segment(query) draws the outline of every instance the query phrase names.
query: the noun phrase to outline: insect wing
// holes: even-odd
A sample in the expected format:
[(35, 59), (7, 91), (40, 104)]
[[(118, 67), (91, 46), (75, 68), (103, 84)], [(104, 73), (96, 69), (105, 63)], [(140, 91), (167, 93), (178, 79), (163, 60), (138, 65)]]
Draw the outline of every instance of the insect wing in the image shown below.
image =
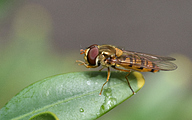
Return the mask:
[(174, 70), (178, 67), (173, 63), (169, 61), (171, 61), (175, 60), (175, 59), (171, 57), (167, 57), (154, 55), (143, 53), (138, 52), (128, 51), (123, 50), (123, 54), (119, 57), (115, 61), (118, 66), (122, 68), (126, 68), (126, 67), (131, 65), (139, 68), (140, 67), (151, 69), (167, 71)]
[(141, 58), (145, 58), (143, 59), (150, 61), (156, 65), (160, 68), (160, 70), (168, 71), (177, 69), (177, 66), (173, 63), (169, 61), (172, 61), (177, 60), (175, 58), (162, 56), (148, 54), (144, 53), (134, 52), (135, 54)]
[[(151, 61), (173, 61), (177, 59), (171, 57), (167, 57), (155, 55), (149, 54), (138, 52), (133, 52), (133, 53), (141, 58), (143, 57)], [(126, 50), (125, 52), (127, 52)]]

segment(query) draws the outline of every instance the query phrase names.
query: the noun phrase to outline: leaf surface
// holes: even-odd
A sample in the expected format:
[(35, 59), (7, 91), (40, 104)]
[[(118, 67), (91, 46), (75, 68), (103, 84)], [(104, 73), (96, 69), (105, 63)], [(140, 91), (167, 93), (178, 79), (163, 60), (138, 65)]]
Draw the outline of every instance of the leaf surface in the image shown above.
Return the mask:
[[(129, 87), (125, 78), (126, 72), (116, 72), (112, 71), (111, 76), (109, 82), (105, 85), (101, 96), (99, 96), (99, 93), (103, 84), (106, 81), (107, 73), (108, 72), (90, 71), (88, 72), (81, 72), (69, 73), (58, 75), (53, 76), (42, 80), (35, 83), (27, 87), (20, 92), (9, 101), (0, 111), (0, 119), (29, 119), (36, 115), (41, 113), (48, 112), (53, 113), (57, 118), (62, 119), (96, 119), (127, 99), (132, 96), (132, 92)], [(128, 77), (130, 83), (134, 91), (136, 92), (141, 89), (145, 82), (143, 77), (141, 73), (136, 72), (132, 72)]]

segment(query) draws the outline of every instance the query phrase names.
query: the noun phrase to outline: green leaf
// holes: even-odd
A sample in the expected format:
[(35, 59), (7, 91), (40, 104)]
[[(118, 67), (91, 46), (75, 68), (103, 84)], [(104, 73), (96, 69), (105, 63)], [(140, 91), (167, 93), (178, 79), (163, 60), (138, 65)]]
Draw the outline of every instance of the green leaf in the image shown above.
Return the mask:
[[(10, 100), (0, 111), (0, 120), (11, 119), (29, 119), (38, 114), (49, 111), (50, 112), (60, 119), (96, 119), (127, 99), (132, 96), (132, 92), (129, 87), (125, 78), (126, 72), (111, 72), (111, 76), (109, 82), (105, 86), (103, 92), (101, 96), (99, 96), (99, 93), (103, 84), (106, 80), (107, 72), (100, 72), (90, 71), (88, 72), (82, 72), (68, 73), (60, 75), (53, 76), (40, 81), (33, 84), (29, 86), (24, 89)], [(136, 72), (132, 72), (128, 77), (130, 83), (134, 91), (137, 92), (144, 84), (144, 80), (142, 74)]]

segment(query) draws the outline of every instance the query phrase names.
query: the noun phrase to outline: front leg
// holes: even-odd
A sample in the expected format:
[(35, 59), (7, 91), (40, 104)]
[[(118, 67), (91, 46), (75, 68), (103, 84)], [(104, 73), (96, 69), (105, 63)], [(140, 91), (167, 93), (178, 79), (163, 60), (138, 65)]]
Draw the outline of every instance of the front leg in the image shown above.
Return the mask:
[(95, 68), (99, 66), (92, 66), (88, 65), (84, 62), (80, 60), (76, 60), (76, 62), (80, 63), (77, 65), (83, 65), (87, 68)]

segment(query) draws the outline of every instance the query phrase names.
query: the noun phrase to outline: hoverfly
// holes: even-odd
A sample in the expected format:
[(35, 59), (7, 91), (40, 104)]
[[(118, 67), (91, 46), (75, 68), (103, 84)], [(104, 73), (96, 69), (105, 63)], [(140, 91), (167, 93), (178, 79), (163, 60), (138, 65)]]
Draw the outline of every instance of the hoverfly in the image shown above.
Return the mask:
[(127, 77), (128, 77), (132, 70), (134, 71), (145, 72), (157, 72), (160, 70), (165, 71), (169, 71), (174, 70), (178, 67), (173, 63), (169, 61), (172, 61), (176, 59), (171, 57), (166, 57), (154, 55), (143, 53), (131, 51), (124, 50), (112, 45), (100, 45), (94, 44), (85, 49), (86, 50), (81, 49), (80, 51), (81, 53), (79, 54), (84, 54), (84, 56), (85, 62), (78, 60), (75, 61), (81, 63), (78, 65), (83, 65), (88, 68), (95, 68), (101, 65), (102, 65), (102, 69), (101, 67), (100, 72), (103, 68), (107, 68), (108, 70), (107, 79), (105, 83), (103, 85), (99, 94), (100, 95), (101, 95), (104, 85), (109, 81), (110, 75), (110, 68), (108, 67), (111, 67), (117, 70), (121, 71), (128, 72), (128, 73), (125, 77), (131, 90), (134, 95), (135, 93), (130, 84)]

